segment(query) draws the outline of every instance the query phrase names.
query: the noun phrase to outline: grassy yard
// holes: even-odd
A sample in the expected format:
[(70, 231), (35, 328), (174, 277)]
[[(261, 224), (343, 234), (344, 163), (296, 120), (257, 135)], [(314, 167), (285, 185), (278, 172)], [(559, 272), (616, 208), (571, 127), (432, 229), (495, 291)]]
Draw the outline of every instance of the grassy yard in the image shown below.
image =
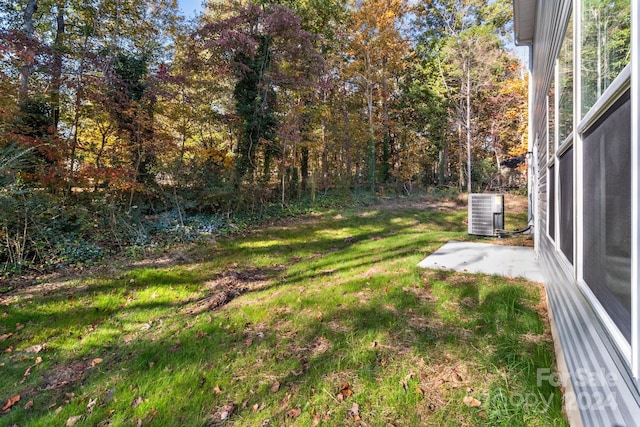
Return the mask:
[[(354, 209), (324, 211), (311, 216), (267, 226), (246, 235), (199, 244), (127, 267), (115, 265), (82, 279), (50, 281), (0, 294), (0, 389), (0, 424), (26, 426), (123, 426), (274, 425), (453, 426), (466, 425), (543, 426), (564, 424), (560, 390), (546, 384), (536, 385), (536, 369), (553, 367), (554, 358), (541, 286), (526, 281), (418, 269), (416, 264), (450, 239), (466, 239), (466, 206), (426, 199), (390, 202)], [(522, 222), (524, 213), (510, 218), (511, 223)]]

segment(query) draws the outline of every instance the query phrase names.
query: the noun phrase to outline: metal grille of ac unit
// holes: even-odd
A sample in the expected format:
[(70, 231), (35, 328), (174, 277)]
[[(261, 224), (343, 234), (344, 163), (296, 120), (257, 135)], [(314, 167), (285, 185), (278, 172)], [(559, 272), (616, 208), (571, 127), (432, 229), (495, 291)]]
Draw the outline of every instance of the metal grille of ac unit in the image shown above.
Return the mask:
[(468, 233), (473, 235), (488, 236), (498, 236), (498, 230), (504, 230), (504, 195), (492, 194), (470, 194), (468, 201)]

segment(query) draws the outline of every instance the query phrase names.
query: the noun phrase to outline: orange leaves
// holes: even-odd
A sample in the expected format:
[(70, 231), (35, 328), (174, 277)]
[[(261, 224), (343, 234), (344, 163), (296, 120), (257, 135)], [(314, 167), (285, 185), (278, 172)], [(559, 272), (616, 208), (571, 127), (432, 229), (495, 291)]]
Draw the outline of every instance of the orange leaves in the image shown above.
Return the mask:
[(16, 403), (20, 401), (21, 397), (18, 393), (7, 400), (7, 401), (0, 410), (0, 413), (3, 414), (9, 412), (9, 411)]
[(340, 401), (344, 400), (353, 395), (353, 392), (351, 388), (349, 383), (345, 382), (340, 390), (339, 394), (337, 395), (337, 399)]

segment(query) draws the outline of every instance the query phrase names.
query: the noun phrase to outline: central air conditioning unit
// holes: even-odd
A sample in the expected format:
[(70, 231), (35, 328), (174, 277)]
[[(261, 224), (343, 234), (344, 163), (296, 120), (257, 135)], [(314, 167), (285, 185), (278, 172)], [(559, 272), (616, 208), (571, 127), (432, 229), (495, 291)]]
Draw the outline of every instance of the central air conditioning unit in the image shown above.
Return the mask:
[(473, 235), (497, 237), (504, 228), (504, 195), (500, 194), (469, 194), (468, 201), (468, 233)]

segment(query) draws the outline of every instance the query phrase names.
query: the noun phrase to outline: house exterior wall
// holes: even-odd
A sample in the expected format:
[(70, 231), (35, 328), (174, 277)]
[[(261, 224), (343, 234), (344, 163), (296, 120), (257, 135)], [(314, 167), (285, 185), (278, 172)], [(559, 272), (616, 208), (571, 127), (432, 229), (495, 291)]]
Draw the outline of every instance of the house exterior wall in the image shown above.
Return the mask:
[[(611, 185), (614, 159), (610, 159), (609, 149), (618, 143), (615, 139), (597, 142), (601, 147), (598, 153), (596, 143), (585, 146), (583, 142), (584, 136), (594, 131), (618, 99), (628, 91), (631, 74), (629, 66), (603, 91), (594, 96), (594, 107), (583, 107), (581, 87), (591, 85), (581, 75), (588, 75), (581, 65), (581, 31), (583, 24), (581, 9), (590, 0), (555, 0), (537, 2), (531, 54), (530, 134), (534, 136), (532, 189), (535, 193), (533, 200), (536, 223), (537, 252), (551, 249), (558, 268), (571, 277), (594, 306), (601, 321), (605, 323), (618, 347), (630, 364), (637, 355), (632, 354), (631, 348), (635, 339), (629, 314), (619, 313), (629, 309), (625, 301), (625, 296), (631, 286), (630, 271), (615, 270), (630, 270), (625, 249), (622, 258), (607, 255), (612, 251), (604, 242), (602, 248), (590, 251), (593, 245), (585, 249), (583, 238), (586, 232), (602, 231), (602, 241), (617, 232), (624, 238), (631, 230), (616, 231), (609, 223), (614, 221), (616, 213), (612, 213), (608, 207), (612, 201), (617, 206), (625, 205), (612, 196), (612, 188), (595, 191), (603, 194), (595, 195), (591, 192), (600, 179), (587, 180), (591, 187), (585, 186), (584, 174), (585, 156), (601, 156), (603, 160), (595, 165), (603, 171), (603, 187)], [(585, 275), (584, 262), (595, 262), (611, 271), (595, 276), (588, 267)], [(598, 207), (590, 202), (593, 197), (600, 197)], [(620, 216), (623, 221), (630, 217), (630, 213)], [(616, 293), (616, 288), (624, 288), (621, 294)], [(591, 212), (599, 208), (603, 212)]]
[[(530, 52), (530, 92), (529, 121), (532, 158), (530, 187), (536, 231), (536, 248), (549, 281), (547, 288), (554, 310), (561, 312), (564, 354), (571, 366), (588, 369), (603, 367), (626, 381), (628, 388), (623, 392), (609, 390), (611, 395), (626, 396), (624, 408), (631, 420), (640, 414), (639, 380), (640, 376), (640, 293), (638, 289), (640, 252), (640, 150), (639, 146), (640, 76), (640, 61), (640, 2), (633, 0), (538, 0)], [(621, 36), (614, 46), (607, 38), (617, 29), (616, 37), (629, 34), (630, 27), (631, 33), (626, 40)]]

